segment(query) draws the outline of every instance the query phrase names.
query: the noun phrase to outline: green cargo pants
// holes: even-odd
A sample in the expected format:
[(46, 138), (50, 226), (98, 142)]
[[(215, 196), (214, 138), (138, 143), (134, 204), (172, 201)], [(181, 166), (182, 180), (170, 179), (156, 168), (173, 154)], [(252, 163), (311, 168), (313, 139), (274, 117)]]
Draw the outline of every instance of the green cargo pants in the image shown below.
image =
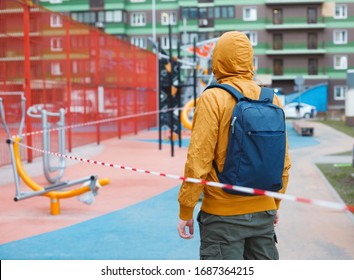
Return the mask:
[(197, 218), (200, 230), (200, 260), (258, 260), (271, 259), (276, 260), (280, 258), (276, 246), (276, 237), (274, 229), (274, 223), (276, 215), (276, 210), (271, 210), (267, 211), (241, 215), (227, 216), (219, 216), (213, 215), (200, 211)]

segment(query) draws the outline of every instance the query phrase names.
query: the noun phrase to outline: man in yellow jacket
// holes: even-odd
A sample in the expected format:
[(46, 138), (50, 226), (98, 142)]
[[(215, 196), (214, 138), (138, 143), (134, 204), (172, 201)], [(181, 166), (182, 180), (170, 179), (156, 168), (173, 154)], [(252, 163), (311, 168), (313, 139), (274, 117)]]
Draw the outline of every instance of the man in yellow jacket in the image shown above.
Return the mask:
[[(192, 238), (194, 233), (194, 222), (193, 215), (194, 209), (200, 198), (202, 192), (203, 198), (200, 211), (197, 218), (200, 229), (200, 259), (279, 259), (276, 243), (276, 238), (274, 226), (278, 221), (279, 200), (265, 196), (247, 196), (230, 194), (225, 192), (220, 188), (185, 182), (181, 186), (178, 199), (180, 206), (179, 220), (177, 228), (181, 238), (188, 239)], [(218, 169), (222, 172), (227, 151), (231, 116), (237, 101), (227, 92), (219, 88), (206, 89), (200, 97), (194, 114), (191, 139), (185, 169), (185, 177), (197, 178), (218, 183), (218, 178), (213, 165), (214, 160)], [(223, 34), (218, 40), (212, 56), (212, 70), (219, 84), (228, 84), (234, 87), (247, 97), (253, 99), (259, 99), (261, 89), (253, 80), (253, 50), (249, 40), (245, 34), (237, 31), (231, 31)], [(291, 165), (288, 153), (288, 143), (286, 140), (286, 152), (284, 161), (284, 168), (282, 176), (282, 188), (279, 192), (284, 193), (288, 184), (289, 170)], [(279, 100), (275, 95), (272, 103), (282, 106)]]

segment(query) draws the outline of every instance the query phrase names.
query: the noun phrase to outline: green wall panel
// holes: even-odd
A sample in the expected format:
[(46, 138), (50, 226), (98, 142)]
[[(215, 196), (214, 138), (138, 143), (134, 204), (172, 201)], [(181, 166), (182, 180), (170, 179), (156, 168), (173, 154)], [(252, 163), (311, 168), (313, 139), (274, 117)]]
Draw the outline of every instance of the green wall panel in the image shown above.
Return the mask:
[(105, 0), (105, 9), (124, 9), (125, 5), (125, 0)]
[(74, 0), (70, 1), (63, 1), (62, 3), (58, 4), (52, 4), (48, 2), (40, 2), (40, 6), (41, 5), (46, 8), (53, 11), (60, 12), (80, 11), (85, 11), (89, 10), (90, 6), (89, 4), (89, 0)]

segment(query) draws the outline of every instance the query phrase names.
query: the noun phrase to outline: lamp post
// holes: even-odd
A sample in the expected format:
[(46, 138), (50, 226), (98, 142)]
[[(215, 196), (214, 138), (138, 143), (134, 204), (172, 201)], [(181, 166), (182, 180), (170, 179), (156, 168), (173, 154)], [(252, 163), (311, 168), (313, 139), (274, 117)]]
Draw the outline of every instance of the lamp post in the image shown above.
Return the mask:
[(154, 44), (156, 41), (156, 0), (152, 0), (152, 37)]

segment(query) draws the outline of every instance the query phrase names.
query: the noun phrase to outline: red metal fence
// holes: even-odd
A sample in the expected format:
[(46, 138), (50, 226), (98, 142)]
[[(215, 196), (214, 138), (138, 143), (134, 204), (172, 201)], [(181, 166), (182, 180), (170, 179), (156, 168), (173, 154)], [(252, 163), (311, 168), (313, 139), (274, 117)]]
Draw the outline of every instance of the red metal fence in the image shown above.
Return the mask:
[[(100, 143), (101, 140), (137, 132), (157, 125), (157, 114), (134, 118), (128, 118), (107, 122), (101, 121), (110, 118), (117, 118), (157, 110), (157, 69), (156, 55), (148, 51), (140, 49), (116, 37), (105, 34), (98, 30), (74, 21), (68, 17), (45, 9), (26, 1), (16, 0), (0, 0), (0, 96), (3, 100), (7, 122), (12, 134), (17, 134), (21, 117), (20, 98), (22, 94), (26, 99), (26, 109), (35, 104), (41, 104), (49, 111), (58, 112), (60, 107), (65, 109), (66, 126), (70, 126), (81, 123), (94, 122), (94, 124), (66, 129), (66, 145), (69, 149), (91, 143)], [(9, 150), (5, 143), (7, 136), (0, 123), (0, 166), (10, 163)], [(41, 120), (26, 115), (24, 133), (41, 130)], [(41, 135), (28, 135), (23, 140), (29, 145), (41, 147)], [(30, 161), (37, 155), (28, 150), (22, 157)], [(51, 118), (54, 127), (56, 119)]]

